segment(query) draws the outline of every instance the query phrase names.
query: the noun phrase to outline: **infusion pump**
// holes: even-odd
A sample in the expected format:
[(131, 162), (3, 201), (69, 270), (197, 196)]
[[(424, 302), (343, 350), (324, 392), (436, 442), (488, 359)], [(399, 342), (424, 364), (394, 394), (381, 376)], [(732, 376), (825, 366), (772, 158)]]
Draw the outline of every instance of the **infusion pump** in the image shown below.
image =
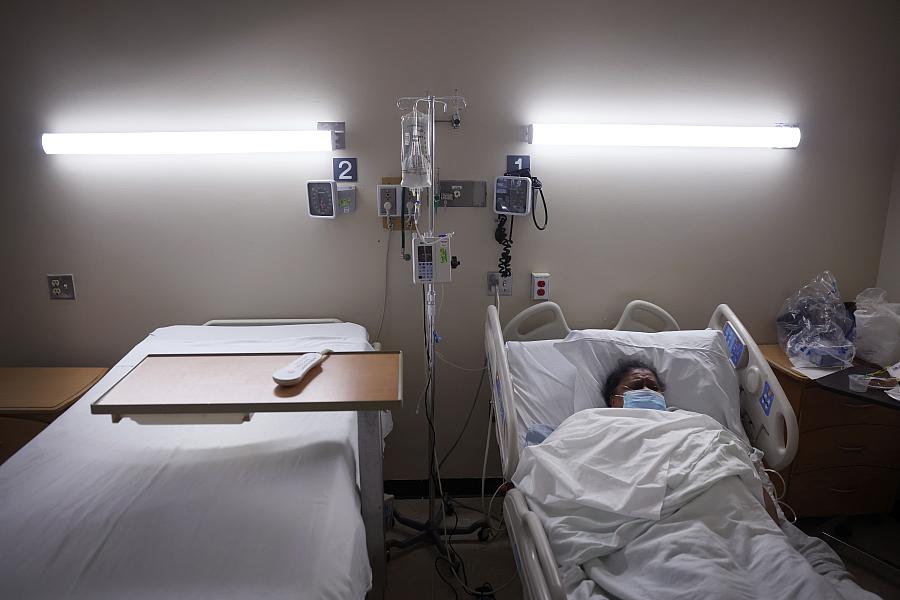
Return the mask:
[(413, 283), (443, 283), (451, 281), (452, 259), (449, 244), (449, 235), (441, 235), (433, 237), (414, 235), (412, 240), (413, 250)]

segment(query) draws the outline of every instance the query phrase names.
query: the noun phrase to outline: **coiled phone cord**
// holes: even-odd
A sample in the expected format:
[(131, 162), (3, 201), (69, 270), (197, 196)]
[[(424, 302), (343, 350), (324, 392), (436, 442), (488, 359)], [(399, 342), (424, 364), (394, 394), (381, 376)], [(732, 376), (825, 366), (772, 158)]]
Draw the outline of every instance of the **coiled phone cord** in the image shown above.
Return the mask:
[(498, 216), (498, 222), (495, 234), (495, 239), (503, 248), (498, 263), (498, 268), (500, 276), (505, 278), (511, 276), (511, 247), (513, 243), (512, 236), (514, 221), (514, 217), (510, 218), (510, 230), (507, 236), (506, 229), (507, 215), (502, 214)]

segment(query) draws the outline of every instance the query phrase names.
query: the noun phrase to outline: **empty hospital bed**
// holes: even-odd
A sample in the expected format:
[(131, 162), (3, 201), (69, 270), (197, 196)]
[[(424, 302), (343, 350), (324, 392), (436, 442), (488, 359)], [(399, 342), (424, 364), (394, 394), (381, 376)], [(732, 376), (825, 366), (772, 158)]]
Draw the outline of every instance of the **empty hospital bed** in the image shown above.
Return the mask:
[(358, 489), (357, 420), (355, 412), (259, 413), (241, 425), (139, 425), (125, 418), (119, 423), (90, 412), (90, 405), (149, 354), (255, 354), (322, 350), (359, 351), (372, 350), (364, 327), (329, 319), (262, 322), (265, 326), (217, 322), (231, 327), (177, 326), (157, 329), (119, 361), (95, 387), (0, 468), (0, 598), (40, 598), (117, 599), (164, 598), (195, 599), (256, 598), (363, 599), (372, 584)]
[[(527, 489), (511, 488), (504, 501), (504, 512), (525, 593), (530, 600), (571, 600), (678, 595), (675, 589), (641, 587), (643, 579), (668, 580), (697, 587), (689, 597), (704, 597), (702, 560), (698, 572), (679, 572), (678, 559), (665, 558), (668, 553), (677, 554), (678, 529), (666, 524), (676, 535), (661, 545), (647, 545), (652, 533), (636, 534), (635, 547), (649, 546), (650, 552), (618, 551), (609, 567), (595, 559), (586, 564), (570, 564), (570, 548), (597, 543), (593, 533), (572, 531), (572, 523), (592, 524), (593, 518), (607, 514), (592, 507), (593, 495), (583, 504), (571, 504), (572, 519), (549, 512), (548, 505), (566, 505), (583, 487), (564, 467), (558, 472), (545, 469), (545, 481), (535, 485), (526, 469), (536, 461), (531, 459), (538, 447), (524, 449), (527, 428), (547, 424), (558, 429), (549, 439), (557, 448), (566, 445), (560, 437), (578, 428), (578, 422), (597, 415), (622, 420), (628, 409), (604, 409), (573, 415), (585, 406), (578, 401), (585, 393), (585, 378), (576, 370), (569, 347), (558, 345), (592, 338), (624, 338), (627, 351), (646, 336), (619, 332), (673, 331), (666, 340), (692, 332), (677, 332), (679, 326), (669, 314), (649, 302), (630, 302), (614, 331), (571, 332), (558, 305), (548, 302), (528, 308), (502, 327), (495, 306), (488, 307), (485, 336), (494, 408), (504, 479), (527, 482)], [(776, 378), (750, 335), (730, 308), (722, 304), (714, 311), (708, 330), (682, 336), (702, 340), (704, 351), (715, 354), (722, 381), (712, 381), (718, 391), (733, 389), (733, 404), (725, 408), (700, 405), (679, 407), (712, 417), (719, 423), (699, 416), (709, 422), (764, 452), (766, 464), (775, 470), (788, 466), (797, 450), (797, 420)], [(777, 527), (763, 511), (760, 525), (769, 525), (760, 548), (781, 544), (798, 561), (791, 567), (769, 564), (771, 580), (779, 576), (816, 578), (814, 584), (835, 598), (874, 598), (852, 582), (839, 558), (820, 540), (810, 538), (784, 519)], [(755, 597), (772, 591), (729, 590), (728, 597)], [(753, 547), (760, 540), (748, 539), (745, 546), (758, 554), (760, 564), (765, 564), (767, 551)], [(790, 597), (807, 589), (801, 584), (768, 597)], [(598, 495), (615, 489), (615, 473), (608, 478), (610, 490), (599, 489)], [(626, 531), (630, 524), (609, 534), (611, 539)], [(673, 345), (694, 350), (691, 340)], [(666, 572), (663, 576), (647, 572), (655, 569)], [(529, 463), (517, 472), (520, 461)], [(562, 565), (557, 553), (565, 554)], [(733, 520), (742, 518), (739, 510)], [(571, 462), (582, 462), (578, 455)]]

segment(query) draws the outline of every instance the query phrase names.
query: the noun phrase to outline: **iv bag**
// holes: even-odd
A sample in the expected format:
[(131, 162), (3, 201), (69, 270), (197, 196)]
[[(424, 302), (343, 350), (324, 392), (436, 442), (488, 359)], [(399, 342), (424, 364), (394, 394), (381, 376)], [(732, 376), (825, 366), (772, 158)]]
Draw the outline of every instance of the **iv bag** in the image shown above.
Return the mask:
[(427, 116), (414, 108), (411, 112), (403, 116), (401, 120), (402, 139), (401, 160), (402, 186), (411, 189), (419, 189), (432, 186), (431, 167), (430, 124)]

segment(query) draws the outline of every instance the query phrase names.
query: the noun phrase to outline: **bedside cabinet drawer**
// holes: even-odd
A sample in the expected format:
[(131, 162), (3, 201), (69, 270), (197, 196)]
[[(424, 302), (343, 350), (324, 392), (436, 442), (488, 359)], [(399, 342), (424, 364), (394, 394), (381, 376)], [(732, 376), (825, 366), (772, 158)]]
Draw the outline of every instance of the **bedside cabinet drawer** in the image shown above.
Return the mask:
[(802, 435), (797, 455), (792, 465), (792, 473), (832, 467), (838, 467), (858, 465), (900, 469), (900, 428), (889, 426), (863, 425), (847, 425), (847, 426), (823, 428), (806, 432)]
[(822, 469), (800, 473), (792, 473), (786, 500), (799, 517), (821, 517), (858, 514), (886, 513), (892, 510), (900, 478), (900, 472), (890, 469), (862, 466)]
[(821, 389), (808, 389), (804, 393), (801, 403), (801, 408), (799, 428), (802, 433), (821, 428), (848, 425), (872, 425), (891, 426), (900, 428), (900, 410), (888, 408), (872, 403), (855, 399)]
[(0, 417), (0, 463), (4, 462), (25, 445), (46, 427), (46, 423), (23, 419), (10, 418)]

